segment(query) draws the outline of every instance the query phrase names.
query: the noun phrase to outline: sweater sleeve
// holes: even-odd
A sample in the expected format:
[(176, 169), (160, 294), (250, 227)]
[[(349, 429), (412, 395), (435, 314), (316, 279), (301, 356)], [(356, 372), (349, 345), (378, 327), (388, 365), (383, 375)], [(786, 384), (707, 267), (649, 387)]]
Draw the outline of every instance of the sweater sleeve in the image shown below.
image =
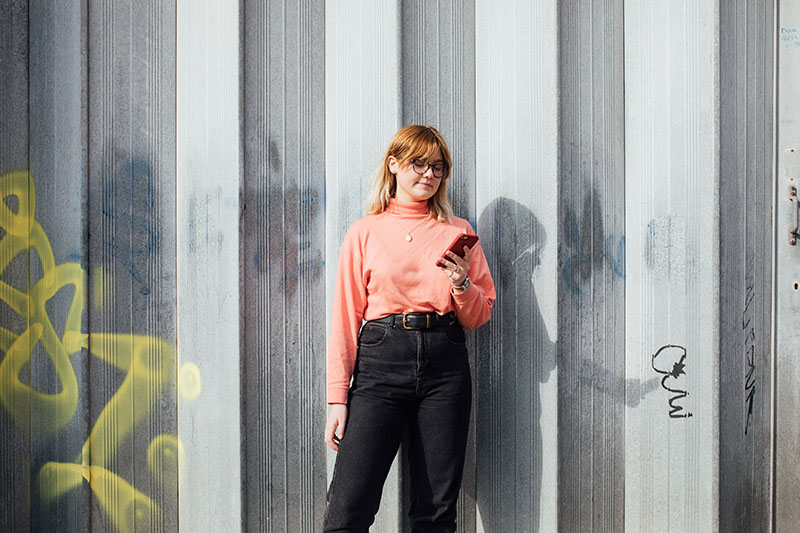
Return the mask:
[(346, 403), (351, 379), (355, 364), (357, 352), (357, 341), (366, 303), (366, 284), (363, 271), (363, 257), (357, 231), (351, 226), (344, 239), (340, 252), (332, 309), (331, 324), (328, 352), (328, 404)]
[[(455, 311), (459, 321), (465, 329), (474, 329), (484, 324), (489, 320), (494, 302), (496, 298), (495, 288), (485, 255), (480, 242), (472, 248), (470, 265), (468, 273), (471, 283), (466, 291), (459, 291), (451, 290)], [(469, 232), (473, 232), (470, 225)]]

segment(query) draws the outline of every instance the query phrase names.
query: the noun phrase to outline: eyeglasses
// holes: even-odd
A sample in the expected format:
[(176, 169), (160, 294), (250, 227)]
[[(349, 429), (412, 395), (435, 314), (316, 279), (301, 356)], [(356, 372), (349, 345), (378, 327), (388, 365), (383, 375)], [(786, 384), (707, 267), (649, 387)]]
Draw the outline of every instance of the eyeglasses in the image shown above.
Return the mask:
[(421, 159), (412, 159), (412, 166), (415, 172), (421, 175), (425, 174), (430, 167), (435, 178), (443, 178), (447, 171), (447, 166), (442, 163), (431, 164)]

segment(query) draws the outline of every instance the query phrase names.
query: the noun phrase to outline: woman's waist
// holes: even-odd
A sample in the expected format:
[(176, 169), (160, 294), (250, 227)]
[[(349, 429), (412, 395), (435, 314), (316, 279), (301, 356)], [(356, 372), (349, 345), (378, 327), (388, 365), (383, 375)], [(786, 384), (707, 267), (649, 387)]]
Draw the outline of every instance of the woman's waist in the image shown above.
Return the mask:
[(391, 313), (375, 319), (367, 320), (367, 323), (380, 324), (400, 329), (409, 330), (424, 330), (428, 329), (453, 326), (458, 323), (455, 312), (451, 311), (441, 314), (434, 311), (411, 311), (400, 313)]
[(370, 321), (377, 320), (394, 315), (399, 316), (411, 314), (433, 314), (443, 316), (455, 311), (452, 301), (448, 293), (447, 298), (436, 298), (424, 300), (404, 297), (398, 295), (391, 297), (368, 297), (367, 304), (365, 308), (363, 317), (365, 321)]

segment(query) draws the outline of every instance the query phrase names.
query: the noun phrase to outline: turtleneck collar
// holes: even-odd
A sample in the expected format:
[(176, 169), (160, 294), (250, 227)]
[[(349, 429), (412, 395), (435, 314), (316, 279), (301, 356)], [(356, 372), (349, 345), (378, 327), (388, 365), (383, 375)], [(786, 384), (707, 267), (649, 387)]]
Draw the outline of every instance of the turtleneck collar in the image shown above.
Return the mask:
[(390, 198), (388, 209), (391, 213), (398, 215), (411, 215), (415, 216), (428, 214), (428, 202), (409, 202), (399, 201), (394, 198)]

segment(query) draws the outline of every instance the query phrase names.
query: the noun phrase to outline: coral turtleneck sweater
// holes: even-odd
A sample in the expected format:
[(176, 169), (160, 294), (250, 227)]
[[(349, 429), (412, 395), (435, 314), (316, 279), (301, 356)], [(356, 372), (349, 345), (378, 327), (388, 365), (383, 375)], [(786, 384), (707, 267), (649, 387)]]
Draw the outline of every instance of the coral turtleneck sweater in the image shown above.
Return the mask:
[[(474, 329), (488, 321), (495, 298), (494, 285), (480, 242), (472, 249), (469, 276), (471, 284), (466, 291), (453, 291), (447, 276), (435, 266), (437, 260), (459, 233), (475, 233), (466, 220), (454, 216), (450, 222), (440, 222), (428, 215), (426, 203), (402, 202), (392, 199), (387, 211), (376, 215), (369, 215), (353, 223), (346, 235), (341, 248), (333, 303), (328, 355), (328, 403), (346, 403), (356, 358), (358, 333), (363, 320), (372, 320), (402, 312), (434, 312), (443, 315), (453, 310), (464, 329)], [(413, 239), (408, 243), (405, 235), (410, 232)]]

